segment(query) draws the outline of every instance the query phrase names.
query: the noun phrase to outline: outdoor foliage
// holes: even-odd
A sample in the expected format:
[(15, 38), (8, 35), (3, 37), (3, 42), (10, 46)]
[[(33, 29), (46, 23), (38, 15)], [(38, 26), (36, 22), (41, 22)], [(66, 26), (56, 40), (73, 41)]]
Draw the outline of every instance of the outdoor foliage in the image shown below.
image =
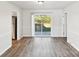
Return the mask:
[(51, 17), (49, 16), (43, 15), (45, 16), (35, 16), (35, 22), (40, 24), (41, 23), (50, 23), (51, 21)]
[(41, 25), (42, 27), (42, 31), (45, 32), (50, 32), (51, 30), (51, 17), (46, 15), (39, 15), (35, 16), (34, 20), (35, 18), (35, 31), (38, 31), (36, 32), (41, 31)]

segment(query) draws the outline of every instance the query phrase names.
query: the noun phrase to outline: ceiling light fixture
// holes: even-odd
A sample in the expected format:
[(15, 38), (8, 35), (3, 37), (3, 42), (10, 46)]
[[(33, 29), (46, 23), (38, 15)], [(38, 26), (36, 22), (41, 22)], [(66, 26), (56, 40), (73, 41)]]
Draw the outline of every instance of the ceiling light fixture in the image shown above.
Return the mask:
[(43, 1), (38, 1), (37, 0), (38, 4), (43, 4), (45, 2)]

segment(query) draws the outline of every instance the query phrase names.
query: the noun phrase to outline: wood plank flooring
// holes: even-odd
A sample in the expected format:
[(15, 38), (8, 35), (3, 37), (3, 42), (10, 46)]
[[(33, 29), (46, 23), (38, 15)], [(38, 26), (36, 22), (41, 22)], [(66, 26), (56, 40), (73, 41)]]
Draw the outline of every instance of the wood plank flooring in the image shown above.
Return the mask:
[(77, 50), (70, 46), (69, 45), (65, 40), (65, 38), (51, 38), (47, 37), (49, 38), (44, 37), (40, 38), (41, 37), (37, 37), (35, 38), (22, 38), (21, 40), (17, 41), (18, 40), (13, 40), (13, 46), (4, 53), (1, 57), (78, 57), (79, 56), (79, 52)]

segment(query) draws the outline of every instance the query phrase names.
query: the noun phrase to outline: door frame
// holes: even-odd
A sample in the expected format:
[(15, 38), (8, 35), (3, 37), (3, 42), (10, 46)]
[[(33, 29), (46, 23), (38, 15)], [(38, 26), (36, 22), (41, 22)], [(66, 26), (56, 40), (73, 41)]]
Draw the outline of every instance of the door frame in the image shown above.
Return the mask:
[[(35, 34), (34, 16), (36, 16), (36, 15), (47, 15), (51, 17), (51, 32), (50, 31), (51, 35), (44, 35), (44, 36), (49, 36), (49, 37), (52, 37), (52, 14), (51, 13), (45, 13), (45, 12), (44, 13), (43, 12), (42, 13), (34, 13), (34, 14), (32, 14), (32, 36), (35, 37), (36, 35)], [(39, 34), (38, 36), (40, 36)], [(43, 36), (43, 35), (42, 36)]]

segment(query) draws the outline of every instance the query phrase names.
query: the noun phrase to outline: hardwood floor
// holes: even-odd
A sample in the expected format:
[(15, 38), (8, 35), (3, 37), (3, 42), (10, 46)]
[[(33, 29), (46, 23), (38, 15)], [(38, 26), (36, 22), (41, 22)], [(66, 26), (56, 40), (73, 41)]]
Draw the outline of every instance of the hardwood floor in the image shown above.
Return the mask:
[(78, 57), (79, 56), (79, 52), (68, 44), (65, 39), (66, 38), (48, 38), (50, 37), (46, 38), (44, 37), (40, 38), (38, 37), (36, 38), (23, 38), (20, 40), (19, 41), (13, 40), (13, 46), (4, 53), (1, 57)]

